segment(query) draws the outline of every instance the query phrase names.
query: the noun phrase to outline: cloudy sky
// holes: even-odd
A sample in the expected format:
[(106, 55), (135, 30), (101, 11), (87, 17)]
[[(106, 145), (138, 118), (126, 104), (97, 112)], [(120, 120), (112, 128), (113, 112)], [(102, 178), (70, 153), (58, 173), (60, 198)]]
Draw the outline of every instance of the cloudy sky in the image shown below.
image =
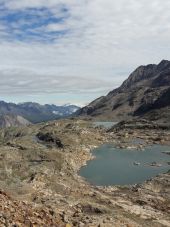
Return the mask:
[(97, 97), (105, 94), (122, 83), (122, 82), (138, 65), (152, 63), (157, 63), (164, 59), (170, 59), (170, 1), (168, 0), (101, 0), (0, 0), (0, 99), (13, 102), (34, 101), (42, 103), (50, 103), (61, 104), (68, 103), (85, 104)]

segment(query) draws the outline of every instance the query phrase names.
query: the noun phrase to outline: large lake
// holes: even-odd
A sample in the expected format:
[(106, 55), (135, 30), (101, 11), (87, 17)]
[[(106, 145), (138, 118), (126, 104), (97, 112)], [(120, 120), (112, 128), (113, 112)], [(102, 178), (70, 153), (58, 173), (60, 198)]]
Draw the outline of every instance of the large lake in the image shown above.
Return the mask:
[[(170, 151), (170, 147), (168, 146), (155, 145), (147, 147), (143, 150), (138, 150), (132, 149), (134, 150), (114, 148), (113, 145), (105, 144), (94, 150), (93, 153), (96, 157), (95, 159), (88, 162), (86, 166), (82, 167), (79, 173), (83, 177), (92, 184), (100, 186), (117, 185), (126, 185), (140, 183), (157, 175), (160, 173), (165, 173), (170, 169), (170, 165), (167, 164), (170, 162), (170, 155), (162, 153), (163, 152)], [(153, 162), (156, 162), (162, 165), (159, 167), (149, 165)]]

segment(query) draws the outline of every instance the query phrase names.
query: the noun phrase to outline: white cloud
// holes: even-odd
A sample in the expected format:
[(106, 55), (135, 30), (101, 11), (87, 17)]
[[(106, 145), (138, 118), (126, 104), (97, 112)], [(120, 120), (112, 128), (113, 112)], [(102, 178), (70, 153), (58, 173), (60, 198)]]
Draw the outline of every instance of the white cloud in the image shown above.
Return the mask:
[(70, 28), (66, 25), (68, 24), (62, 23), (52, 23), (50, 24), (45, 27), (46, 31), (51, 32), (60, 31), (64, 31)]
[[(8, 42), (5, 36), (10, 35), (4, 28), (4, 24), (0, 22), (0, 67), (1, 71), (0, 76), (3, 80), (6, 87), (12, 82), (16, 85), (10, 88), (14, 93), (22, 94), (30, 92), (37, 94), (45, 92), (53, 93), (70, 91), (76, 94), (87, 91), (90, 93), (102, 91), (106, 92), (113, 88), (122, 82), (134, 68), (141, 64), (154, 63), (158, 63), (162, 58), (166, 59), (170, 58), (169, 42), (170, 36), (170, 0), (150, 0), (152, 1), (142, 0), (138, 1), (134, 0), (84, 0), (80, 1), (74, 0), (6, 0), (5, 3), (8, 11), (14, 12), (17, 10), (23, 11), (29, 8), (40, 8), (45, 7), (55, 18), (66, 16), (63, 21), (51, 21), (47, 24), (28, 30), (40, 35), (32, 37), (34, 38), (26, 37), (23, 41), (11, 38)], [(15, 25), (16, 33), (19, 34), (23, 32), (20, 28), (24, 23), (35, 23), (22, 17)], [(49, 17), (48, 12), (38, 11), (42, 18)], [(49, 32), (54, 32), (53, 37), (55, 42), (49, 42), (51, 35)], [(0, 94), (4, 94), (5, 90), (0, 84)], [(55, 35), (55, 32), (62, 32), (67, 31), (64, 35)], [(10, 71), (4, 75), (4, 70)], [(27, 83), (29, 90), (25, 88)], [(14, 82), (18, 79), (18, 84)], [(42, 41), (41, 36), (45, 37)], [(13, 71), (17, 68), (17, 72)]]
[[(0, 89), (2, 94), (9, 94), (9, 90), (11, 94), (25, 94), (23, 93), (30, 94), (30, 90), (33, 95), (45, 93), (43, 94), (66, 93), (73, 93), (78, 94), (86, 92), (95, 93), (103, 92), (106, 89), (110, 88), (110, 83), (107, 81), (99, 79), (91, 79), (90, 84), (88, 79), (81, 77), (72, 76), (70, 80), (70, 76), (57, 76), (54, 74), (43, 72), (41, 71), (38, 73), (35, 71), (14, 68), (11, 69), (4, 69), (0, 71), (1, 78)], [(99, 85), (103, 85), (102, 87)]]

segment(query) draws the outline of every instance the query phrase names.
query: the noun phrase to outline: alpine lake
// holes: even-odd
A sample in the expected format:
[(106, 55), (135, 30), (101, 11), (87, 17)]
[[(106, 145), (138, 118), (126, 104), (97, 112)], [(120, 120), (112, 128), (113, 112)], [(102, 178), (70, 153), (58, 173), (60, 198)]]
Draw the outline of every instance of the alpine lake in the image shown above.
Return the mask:
[[(79, 172), (80, 175), (93, 185), (99, 186), (120, 185), (131, 185), (141, 183), (152, 178), (159, 174), (168, 172), (170, 169), (169, 162), (170, 164), (170, 146), (156, 145), (148, 146), (141, 150), (137, 149), (127, 149), (117, 148), (110, 144), (104, 144), (97, 148), (92, 151), (92, 155), (96, 157), (92, 160), (88, 161), (86, 166), (82, 167)], [(103, 126), (107, 128), (113, 126), (116, 122), (95, 122), (93, 126)], [(135, 140), (134, 143), (143, 142), (141, 141)]]

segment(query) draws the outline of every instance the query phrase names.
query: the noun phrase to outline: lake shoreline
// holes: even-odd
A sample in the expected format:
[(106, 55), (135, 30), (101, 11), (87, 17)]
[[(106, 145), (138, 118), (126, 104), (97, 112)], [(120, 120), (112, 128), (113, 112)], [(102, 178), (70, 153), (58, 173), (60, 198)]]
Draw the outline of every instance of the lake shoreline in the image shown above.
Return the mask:
[[(124, 131), (110, 132), (103, 128), (97, 128), (91, 127), (91, 122), (80, 120), (72, 120), (61, 120), (39, 125), (34, 125), (27, 128), (20, 129), (18, 128), (14, 129), (12, 133), (7, 130), (3, 130), (1, 135), (0, 157), (4, 157), (0, 162), (1, 166), (5, 165), (1, 171), (3, 171), (1, 175), (1, 189), (18, 201), (26, 201), (29, 207), (47, 207), (54, 216), (58, 215), (64, 227), (68, 224), (77, 227), (82, 223), (88, 227), (94, 226), (97, 227), (102, 224), (113, 227), (114, 225), (126, 227), (129, 225), (137, 227), (150, 226), (154, 227), (161, 226), (160, 222), (163, 223), (170, 223), (168, 216), (168, 196), (170, 182), (169, 173), (160, 175), (140, 185), (100, 187), (92, 185), (87, 182), (80, 176), (78, 172), (81, 167), (86, 164), (93, 157), (91, 152), (94, 148), (106, 143), (111, 143), (125, 146), (129, 146), (129, 142), (133, 139), (144, 135), (143, 132), (128, 132), (128, 136)], [(33, 141), (33, 139), (40, 131), (45, 137), (47, 134), (51, 141), (61, 141), (64, 147), (59, 149), (55, 143), (51, 142), (51, 146), (46, 146), (38, 141)], [(147, 136), (148, 144), (152, 144), (161, 132), (153, 132)], [(8, 220), (12, 217), (12, 210), (11, 205), (7, 205), (11, 215)], [(2, 193), (0, 197), (8, 201), (8, 198), (4, 198)], [(168, 137), (169, 135), (165, 134), (164, 141)], [(50, 217), (53, 221), (53, 216)]]
[[(132, 185), (140, 183), (144, 183), (147, 180), (151, 179), (155, 176), (162, 173), (166, 173), (169, 169), (168, 163), (168, 159), (164, 153), (167, 149), (170, 149), (170, 146), (156, 145), (149, 146), (141, 150), (134, 149), (134, 147), (125, 149), (121, 148), (117, 148), (112, 144), (104, 144), (99, 147), (91, 151), (91, 157), (86, 164), (82, 166), (78, 173), (81, 176), (94, 185), (98, 186), (125, 185)], [(137, 174), (139, 174), (139, 179), (137, 180)], [(129, 180), (134, 177), (136, 180)], [(125, 175), (129, 177), (124, 179)], [(103, 165), (107, 165), (103, 169)], [(109, 178), (111, 182), (108, 184)], [(125, 181), (125, 183), (123, 183), (123, 178)], [(114, 173), (120, 173), (117, 175)], [(121, 165), (121, 160), (123, 162)], [(120, 175), (121, 171), (122, 172), (121, 176)], [(100, 180), (98, 179), (100, 175)], [(116, 180), (117, 176), (119, 178)], [(124, 171), (122, 171), (122, 167)]]

